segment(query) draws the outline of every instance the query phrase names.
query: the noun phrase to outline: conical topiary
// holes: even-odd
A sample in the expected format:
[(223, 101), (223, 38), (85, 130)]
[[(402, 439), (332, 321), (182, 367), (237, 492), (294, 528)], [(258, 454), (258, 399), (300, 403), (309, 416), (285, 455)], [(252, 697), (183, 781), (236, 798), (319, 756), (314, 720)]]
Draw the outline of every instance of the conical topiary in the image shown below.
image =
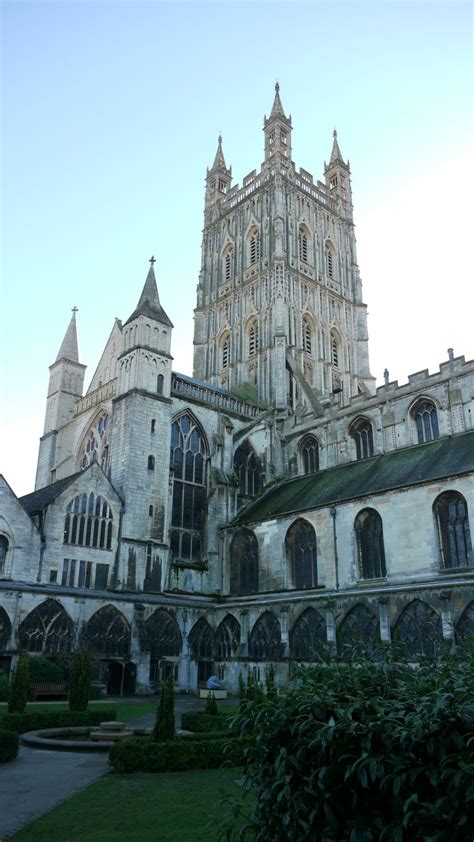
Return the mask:
[(71, 711), (85, 711), (89, 700), (92, 674), (92, 659), (90, 654), (83, 650), (77, 650), (73, 657), (69, 681), (69, 707)]
[(22, 713), (25, 709), (27, 703), (30, 680), (28, 656), (26, 652), (22, 652), (12, 677), (9, 689), (8, 702), (8, 713)]

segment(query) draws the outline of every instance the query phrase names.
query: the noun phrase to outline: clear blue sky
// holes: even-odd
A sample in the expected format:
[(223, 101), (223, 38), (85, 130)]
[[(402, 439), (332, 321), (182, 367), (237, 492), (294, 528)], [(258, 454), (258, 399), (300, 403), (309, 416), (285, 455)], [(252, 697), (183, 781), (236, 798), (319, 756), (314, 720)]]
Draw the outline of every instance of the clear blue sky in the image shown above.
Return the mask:
[(449, 347), (472, 358), (472, 100), (473, 44), (472, 5), (467, 2), (212, 2), (20, 2), (2, 1), (2, 355), (7, 361), (2, 377), (3, 452), (0, 467), (18, 495), (32, 489), (38, 440), (42, 430), (48, 375), (69, 320), (71, 308), (77, 304), (82, 359), (91, 377), (116, 315), (125, 320), (136, 304), (148, 267), (148, 258), (154, 253), (162, 303), (174, 323), (175, 370), (192, 373), (192, 311), (199, 268), (205, 168), (213, 162), (218, 132), (223, 134), (225, 159), (238, 182), (263, 159), (262, 116), (270, 111), (277, 77), (284, 107), (293, 117), (293, 159), (318, 178), (330, 153), (333, 126), (337, 126), (342, 154), (351, 161), (360, 266), (369, 313), (372, 370), (380, 382), (385, 366), (401, 382), (420, 367), (435, 370)]

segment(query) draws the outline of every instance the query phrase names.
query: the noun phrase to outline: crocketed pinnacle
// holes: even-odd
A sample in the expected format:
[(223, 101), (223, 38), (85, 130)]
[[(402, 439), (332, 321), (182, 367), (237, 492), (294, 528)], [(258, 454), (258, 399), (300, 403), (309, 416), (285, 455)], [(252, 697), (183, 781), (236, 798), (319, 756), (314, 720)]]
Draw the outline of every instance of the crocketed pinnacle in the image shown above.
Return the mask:
[(227, 169), (223, 153), (222, 146), (222, 137), (219, 133), (217, 150), (211, 170), (211, 171), (227, 171)]
[(337, 138), (337, 132), (334, 127), (333, 136), (333, 143), (332, 150), (329, 163), (332, 164), (338, 161), (344, 163), (340, 150)]
[(271, 120), (278, 117), (282, 117), (286, 120), (287, 119), (282, 105), (279, 92), (280, 88), (279, 84), (280, 83), (276, 82), (275, 87), (275, 95), (273, 104), (269, 119)]

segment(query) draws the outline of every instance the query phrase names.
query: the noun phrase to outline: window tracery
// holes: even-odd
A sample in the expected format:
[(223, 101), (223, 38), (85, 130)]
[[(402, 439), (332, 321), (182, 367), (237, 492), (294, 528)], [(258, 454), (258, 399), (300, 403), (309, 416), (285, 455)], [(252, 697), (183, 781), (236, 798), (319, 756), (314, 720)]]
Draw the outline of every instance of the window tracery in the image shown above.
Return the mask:
[(5, 535), (0, 535), (0, 576), (2, 576), (5, 572), (6, 563), (6, 559), (9, 547), (9, 541)]
[(258, 593), (258, 543), (255, 534), (250, 530), (243, 528), (239, 528), (235, 534), (230, 545), (230, 593), (236, 595), (252, 593)]
[(250, 634), (249, 641), (249, 657), (255, 659), (263, 659), (267, 660), (281, 657), (282, 652), (281, 631), (280, 623), (275, 615), (268, 611), (260, 616), (255, 623)]
[(303, 471), (305, 475), (319, 470), (319, 444), (316, 438), (311, 435), (306, 435), (300, 443), (300, 452), (303, 464)]
[(356, 449), (356, 456), (357, 460), (361, 460), (373, 456), (374, 451), (373, 440), (373, 432), (371, 423), (366, 419), (361, 419), (353, 425), (350, 431), (350, 434), (355, 443)]
[(310, 322), (308, 318), (303, 317), (302, 326), (302, 341), (303, 349), (307, 354), (312, 355), (312, 331)]
[(255, 497), (262, 489), (264, 476), (261, 461), (247, 439), (235, 451), (233, 463), (234, 470), (239, 482), (238, 502), (239, 508), (250, 498)]
[(51, 656), (63, 654), (69, 654), (72, 649), (74, 641), (74, 624), (62, 605), (55, 600), (48, 599), (30, 612), (21, 623), (19, 629), (19, 639), (21, 648), (31, 653), (37, 653)]
[(83, 636), (83, 643), (85, 647), (91, 654), (101, 657), (126, 658), (130, 657), (131, 633), (130, 626), (124, 615), (113, 606), (107, 605), (94, 613), (87, 623)]
[(233, 615), (228, 614), (219, 625), (216, 632), (216, 654), (217, 658), (226, 660), (234, 657), (237, 653), (240, 645), (241, 637), (241, 629), (238, 621)]
[(250, 235), (249, 242), (249, 261), (251, 265), (255, 264), (259, 261), (260, 255), (260, 234), (258, 229), (254, 229)]
[(182, 636), (177, 623), (173, 616), (167, 611), (163, 609), (157, 609), (148, 617), (143, 626), (140, 636), (140, 643), (144, 651), (149, 651), (152, 659), (159, 659), (167, 657), (176, 657), (181, 654), (182, 644)]
[(441, 618), (432, 607), (416, 598), (403, 610), (395, 625), (392, 637), (394, 642), (399, 644), (406, 655), (413, 658), (422, 657), (436, 658), (440, 654), (443, 642)]
[(442, 561), (442, 566), (448, 569), (452, 568), (473, 566), (474, 562), (466, 500), (460, 493), (453, 491), (448, 491), (438, 496), (434, 504), (434, 511), (437, 522)]
[(84, 469), (94, 462), (97, 462), (105, 472), (108, 466), (109, 432), (109, 416), (107, 412), (102, 412), (95, 420), (87, 432), (82, 444), (79, 452), (78, 463), (80, 470)]
[(289, 636), (290, 652), (290, 658), (297, 660), (314, 660), (321, 651), (325, 649), (327, 645), (326, 632), (326, 624), (322, 616), (315, 609), (310, 607), (304, 611), (296, 621), (291, 630)]
[(312, 525), (307, 520), (299, 519), (288, 529), (285, 540), (287, 557), (291, 567), (292, 577), (295, 589), (309, 589), (317, 587), (317, 562), (316, 533)]
[(357, 604), (348, 612), (342, 621), (339, 628), (338, 637), (339, 648), (341, 656), (345, 658), (351, 658), (355, 652), (366, 657), (373, 657), (377, 652), (377, 646), (379, 638), (379, 620), (371, 610), (366, 606), (362, 604)]
[(215, 647), (215, 636), (212, 628), (204, 617), (201, 617), (194, 625), (190, 631), (188, 639), (190, 648), (192, 655), (195, 659), (213, 659)]
[(357, 545), (360, 577), (364, 579), (382, 578), (386, 576), (386, 569), (384, 548), (382, 519), (379, 513), (373, 509), (367, 508), (359, 512), (355, 521), (355, 528)]
[(259, 334), (258, 323), (255, 319), (252, 323), (249, 328), (248, 340), (249, 356), (250, 357), (254, 356), (258, 350), (259, 346)]
[(113, 517), (111, 508), (108, 502), (104, 497), (92, 493), (78, 495), (67, 505), (64, 527), (64, 544), (83, 546), (110, 550), (112, 546), (112, 529)]
[(418, 443), (423, 443), (431, 441), (439, 437), (439, 431), (438, 416), (436, 407), (431, 401), (423, 400), (413, 408), (412, 414), (417, 430)]
[(207, 450), (203, 434), (190, 413), (185, 413), (173, 422), (171, 434), (171, 455), (170, 466), (174, 473), (172, 510), (171, 549), (175, 558), (197, 562), (201, 560), (203, 536), (207, 501), (206, 488), (206, 462)]

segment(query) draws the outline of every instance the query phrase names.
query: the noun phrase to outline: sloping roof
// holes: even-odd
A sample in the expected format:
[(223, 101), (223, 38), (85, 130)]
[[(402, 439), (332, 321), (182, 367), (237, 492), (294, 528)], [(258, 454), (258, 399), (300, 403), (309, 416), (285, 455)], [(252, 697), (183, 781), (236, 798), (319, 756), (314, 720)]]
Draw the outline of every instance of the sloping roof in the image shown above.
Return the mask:
[(407, 487), (474, 471), (474, 431), (438, 439), (429, 443), (401, 449), (360, 461), (348, 463), (277, 484), (237, 516), (232, 525), (263, 521), (282, 515), (329, 506), (352, 499), (368, 496), (399, 488)]
[(173, 324), (163, 309), (160, 302), (156, 281), (153, 265), (153, 262), (148, 272), (146, 280), (138, 303), (136, 308), (126, 322), (124, 326), (136, 318), (141, 315), (146, 316), (168, 326), (173, 327)]
[(19, 502), (30, 516), (42, 511), (69, 485), (79, 476), (81, 472), (77, 472), (74, 474), (59, 480), (43, 488), (23, 496), (19, 498)]

